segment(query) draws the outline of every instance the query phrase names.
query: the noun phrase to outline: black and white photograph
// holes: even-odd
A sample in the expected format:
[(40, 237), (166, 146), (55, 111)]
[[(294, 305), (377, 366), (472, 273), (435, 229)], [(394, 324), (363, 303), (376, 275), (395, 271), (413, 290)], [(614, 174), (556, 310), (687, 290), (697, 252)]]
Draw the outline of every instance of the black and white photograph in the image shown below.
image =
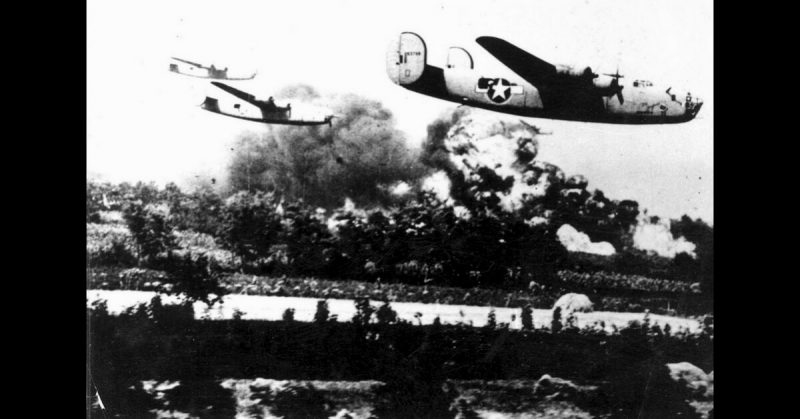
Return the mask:
[(393, 418), (573, 419), (714, 418), (714, 5), (712, 0), (387, 0), (157, 1), (86, 0), (86, 418), (384, 419)]

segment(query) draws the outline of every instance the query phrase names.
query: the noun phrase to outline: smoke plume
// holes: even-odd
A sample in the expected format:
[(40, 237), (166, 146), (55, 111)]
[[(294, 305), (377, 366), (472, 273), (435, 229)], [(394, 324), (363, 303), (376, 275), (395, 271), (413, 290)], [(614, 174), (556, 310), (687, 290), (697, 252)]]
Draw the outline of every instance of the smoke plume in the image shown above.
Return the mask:
[(557, 231), (558, 238), (562, 245), (570, 252), (579, 252), (609, 256), (616, 253), (614, 248), (609, 242), (592, 242), (588, 235), (580, 232), (568, 224), (563, 224)]
[(301, 199), (310, 204), (330, 208), (340, 207), (347, 196), (360, 206), (385, 205), (402, 198), (391, 193), (391, 186), (401, 182), (414, 183), (426, 170), (418, 161), (417, 152), (409, 148), (404, 134), (396, 128), (393, 114), (379, 102), (355, 95), (322, 95), (310, 86), (299, 85), (282, 88), (279, 97), (294, 101), (307, 101), (313, 105), (324, 105), (337, 115), (331, 126), (273, 126), (264, 134), (245, 133), (239, 138), (229, 169), (229, 182), (233, 190), (270, 190), (279, 192), (288, 200)]
[[(428, 136), (423, 146), (422, 162), (445, 173), (450, 181), (451, 199), (468, 207), (482, 203), (499, 210), (514, 211), (520, 210), (526, 203), (545, 196), (551, 184), (563, 182), (563, 173), (555, 166), (534, 160), (538, 152), (538, 128), (520, 122), (508, 123), (469, 108), (458, 108), (441, 116), (428, 126)], [(436, 182), (428, 179), (425, 183)]]
[(696, 258), (695, 250), (697, 245), (688, 241), (683, 237), (674, 237), (671, 228), (670, 221), (641, 216), (634, 231), (633, 236), (634, 247), (660, 256), (673, 258), (680, 253), (685, 253)]

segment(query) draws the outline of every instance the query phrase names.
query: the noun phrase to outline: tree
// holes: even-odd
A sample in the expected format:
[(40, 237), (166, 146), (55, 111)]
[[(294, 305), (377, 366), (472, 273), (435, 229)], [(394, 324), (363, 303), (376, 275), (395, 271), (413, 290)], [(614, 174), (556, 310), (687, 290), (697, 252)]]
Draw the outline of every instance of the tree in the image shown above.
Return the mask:
[(184, 194), (175, 184), (169, 183), (162, 193), (164, 202), (169, 206), (170, 222), (182, 230), (188, 230), (211, 235), (216, 235), (220, 228), (221, 214), (224, 204), (220, 195), (207, 185), (199, 187), (189, 194)]
[(139, 262), (143, 260), (148, 263), (152, 263), (159, 256), (175, 247), (174, 239), (171, 234), (172, 227), (168, 225), (165, 213), (151, 206), (145, 206), (139, 201), (132, 201), (126, 203), (123, 207), (123, 215), (129, 230), (137, 243)]
[(368, 325), (373, 314), (375, 310), (370, 304), (369, 298), (357, 298), (355, 301), (356, 312), (353, 317), (352, 320), (353, 323), (362, 327)]
[(385, 301), (384, 304), (379, 307), (376, 312), (376, 316), (378, 324), (391, 324), (396, 323), (398, 319), (397, 312), (392, 309), (388, 301)]
[[(713, 228), (701, 219), (693, 219), (687, 215), (683, 215), (680, 220), (671, 220), (671, 231), (674, 237), (679, 237), (683, 236), (686, 240), (695, 244), (695, 250), (696, 258), (693, 266), (684, 269), (693, 281), (700, 282), (703, 292), (709, 295), (713, 294), (714, 278), (714, 237)], [(683, 260), (684, 267), (689, 264), (689, 261)]]
[(227, 292), (220, 284), (221, 275), (209, 261), (207, 257), (202, 255), (193, 260), (192, 254), (178, 255), (171, 252), (162, 262), (164, 269), (168, 275), (168, 281), (172, 286), (168, 293), (182, 294), (192, 301), (200, 300), (210, 305), (220, 301)]
[(486, 328), (491, 329), (495, 329), (497, 326), (496, 318), (496, 314), (494, 308), (492, 308), (489, 312), (487, 320)]
[(219, 231), (219, 238), (222, 245), (233, 252), (242, 259), (244, 267), (248, 267), (259, 258), (267, 258), (270, 254), (270, 246), (276, 244), (281, 230), (281, 216), (276, 212), (277, 204), (273, 195), (259, 192), (254, 194), (242, 191), (230, 197), (221, 212), (221, 219)]
[(562, 324), (561, 320), (562, 316), (562, 312), (561, 307), (556, 307), (553, 312), (551, 323), (551, 329), (552, 333), (556, 333), (560, 332), (562, 328)]
[(533, 322), (532, 309), (530, 305), (525, 305), (522, 309), (521, 315), (522, 329), (525, 330), (533, 330)]
[(291, 308), (287, 308), (284, 312), (282, 316), (282, 320), (287, 322), (291, 322), (294, 321), (294, 317), (295, 309)]
[(314, 317), (314, 322), (320, 324), (328, 322), (330, 311), (329, 313), (328, 305), (326, 300), (318, 300), (316, 310)]

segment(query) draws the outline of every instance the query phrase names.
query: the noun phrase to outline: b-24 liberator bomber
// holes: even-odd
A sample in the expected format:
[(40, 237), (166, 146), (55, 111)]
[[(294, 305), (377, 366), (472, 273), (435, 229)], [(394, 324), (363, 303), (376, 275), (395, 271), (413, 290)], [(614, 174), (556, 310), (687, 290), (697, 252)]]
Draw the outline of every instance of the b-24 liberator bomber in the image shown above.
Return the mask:
[(221, 69), (215, 67), (212, 63), (210, 66), (206, 66), (200, 63), (190, 61), (174, 57), (170, 57), (174, 62), (170, 63), (169, 71), (188, 76), (208, 79), (227, 80), (251, 80), (256, 76), (256, 72), (253, 73), (247, 76), (244, 75), (234, 76), (229, 75), (227, 67)]
[(475, 71), (472, 57), (464, 48), (450, 47), (446, 69), (427, 64), (427, 50), (424, 40), (415, 33), (403, 32), (389, 44), (386, 57), (386, 70), (392, 82), (412, 91), (433, 97), (466, 105), (521, 116), (589, 122), (628, 124), (661, 124), (686, 122), (694, 119), (702, 106), (702, 100), (688, 92), (683, 93), (671, 87), (660, 87), (649, 81), (641, 79), (625, 82), (618, 71), (613, 74), (597, 74), (588, 66), (553, 65), (499, 38), (484, 36), (475, 41), (519, 77), (507, 78)]
[(245, 120), (270, 124), (297, 125), (321, 125), (326, 124), (330, 126), (334, 115), (326, 109), (301, 103), (293, 108), (291, 103), (277, 104), (272, 97), (266, 100), (259, 100), (253, 95), (239, 90), (220, 82), (210, 82), (215, 86), (227, 92), (243, 102), (223, 100), (206, 96), (205, 101), (200, 105), (202, 109), (222, 115)]

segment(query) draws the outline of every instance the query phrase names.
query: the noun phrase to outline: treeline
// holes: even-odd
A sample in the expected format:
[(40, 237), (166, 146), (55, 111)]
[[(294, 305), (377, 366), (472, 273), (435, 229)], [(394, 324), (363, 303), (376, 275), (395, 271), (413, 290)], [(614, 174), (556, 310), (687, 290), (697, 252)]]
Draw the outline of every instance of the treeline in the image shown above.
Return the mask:
[(549, 329), (532, 329), (528, 320), (526, 330), (514, 331), (493, 321), (483, 328), (435, 323), (427, 326), (415, 326), (399, 320), (388, 304), (376, 307), (363, 300), (356, 302), (357, 313), (350, 322), (342, 323), (330, 318), (325, 302), (320, 301), (313, 323), (295, 322), (287, 309), (283, 322), (245, 321), (240, 318), (226, 321), (194, 320), (191, 305), (163, 305), (157, 297), (151, 303), (132, 308), (118, 316), (110, 316), (101, 301), (89, 309), (91, 367), (95, 384), (103, 390), (104, 403), (118, 407), (136, 403), (128, 387), (142, 380), (179, 380), (187, 382), (236, 377), (268, 377), (278, 379), (349, 380), (378, 380), (387, 383), (386, 391), (412, 396), (408, 402), (435, 405), (445, 379), (498, 379), (537, 378), (546, 373), (571, 380), (599, 383), (609, 397), (607, 410), (634, 411), (644, 398), (649, 374), (656, 367), (665, 363), (687, 361), (705, 370), (713, 369), (713, 323), (707, 322), (701, 334), (677, 333), (646, 322), (636, 322), (612, 335), (593, 328), (578, 329), (567, 317)]
[[(225, 199), (210, 190), (200, 190), (186, 195), (173, 185), (160, 189), (144, 185), (128, 186), (114, 192), (114, 186), (89, 184), (87, 194), (87, 222), (101, 222), (101, 209), (120, 210), (131, 236), (135, 246), (132, 253), (139, 266), (156, 269), (163, 268), (178, 248), (173, 234), (175, 230), (192, 231), (209, 235), (220, 247), (234, 255), (234, 261), (219, 261), (207, 254), (210, 270), (232, 270), (261, 275), (313, 276), (329, 278), (394, 281), (420, 284), (432, 282), (444, 285), (502, 287), (525, 286), (533, 281), (546, 284), (557, 281), (556, 272), (566, 254), (552, 228), (546, 225), (530, 225), (518, 214), (474, 211), (467, 217), (459, 217), (453, 208), (424, 193), (414, 200), (387, 211), (376, 210), (364, 217), (352, 211), (339, 210), (328, 216), (301, 202), (284, 203), (271, 193), (241, 191)], [(119, 254), (122, 246), (115, 243), (99, 254), (89, 255), (90, 263), (113, 264), (116, 255), (120, 266), (130, 261), (129, 255)]]
[[(370, 213), (340, 209), (329, 213), (299, 201), (288, 203), (271, 193), (242, 191), (225, 198), (208, 187), (185, 193), (172, 183), (161, 189), (141, 183), (116, 185), (87, 183), (87, 224), (92, 241), (104, 242), (87, 251), (88, 264), (107, 266), (138, 266), (169, 271), (177, 258), (203, 262), (208, 272), (239, 272), (256, 275), (328, 278), (470, 287), (527, 288), (532, 282), (542, 286), (569, 286), (559, 271), (566, 269), (580, 272), (623, 271), (626, 264), (636, 268), (633, 273), (664, 273), (650, 276), (680, 280), (695, 280), (700, 270), (691, 268), (691, 275), (680, 273), (688, 269), (683, 258), (660, 264), (626, 253), (609, 258), (569, 254), (556, 238), (556, 224), (531, 224), (519, 213), (493, 210), (484, 206), (471, 209), (465, 215), (425, 193), (388, 210), (375, 210)], [(128, 231), (102, 223), (109, 210), (123, 214), (117, 225), (126, 225)], [(627, 278), (616, 278), (614, 288), (631, 281)]]

